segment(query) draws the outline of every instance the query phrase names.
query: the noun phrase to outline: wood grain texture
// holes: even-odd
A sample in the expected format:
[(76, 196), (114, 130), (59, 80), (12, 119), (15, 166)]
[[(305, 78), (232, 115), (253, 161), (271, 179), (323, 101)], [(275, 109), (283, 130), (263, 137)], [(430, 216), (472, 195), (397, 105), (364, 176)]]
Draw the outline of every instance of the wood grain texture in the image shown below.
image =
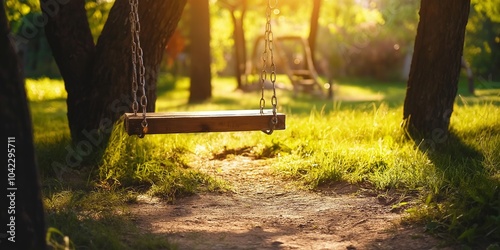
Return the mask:
[[(271, 120), (273, 117), (272, 111), (265, 111), (264, 114), (260, 114), (260, 110), (232, 110), (230, 111), (212, 111), (190, 112), (147, 113), (148, 130), (146, 134), (160, 134), (183, 133), (218, 132), (253, 131), (260, 131), (270, 129)], [(129, 135), (139, 135), (142, 131), (142, 127), (141, 123), (143, 119), (141, 114), (125, 113), (125, 129)], [(278, 122), (273, 130), (284, 130), (286, 126), (285, 123), (286, 118), (285, 114), (277, 113)]]

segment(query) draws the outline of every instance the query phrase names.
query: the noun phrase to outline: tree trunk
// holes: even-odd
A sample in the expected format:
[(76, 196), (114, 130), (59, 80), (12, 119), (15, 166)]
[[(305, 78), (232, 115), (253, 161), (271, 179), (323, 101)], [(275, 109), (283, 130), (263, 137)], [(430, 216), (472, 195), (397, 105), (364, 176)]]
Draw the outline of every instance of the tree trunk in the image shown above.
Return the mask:
[(1, 139), (7, 152), (2, 152), (2, 162), (3, 166), (2, 177), (1, 206), (0, 219), (3, 230), (0, 234), (0, 249), (46, 249), (45, 236), (45, 226), (43, 204), (40, 189), (40, 184), (34, 150), (30, 112), (28, 106), (20, 64), (9, 37), (9, 28), (3, 1), (0, 5), (0, 89), (0, 115), (2, 119), (0, 130), (2, 135)]
[(475, 95), (475, 91), (474, 78), (472, 70), (470, 66), (463, 56), (461, 59), (461, 66), (466, 72), (468, 83), (468, 90), (470, 94)]
[[(68, 120), (74, 144), (89, 140), (97, 147), (105, 147), (114, 122), (125, 112), (130, 111), (131, 95), (132, 64), (131, 59), (131, 41), (129, 16), (130, 8), (128, 0), (117, 0), (111, 10), (106, 23), (96, 45), (93, 42), (84, 8), (85, 0), (74, 0), (64, 4), (57, 4), (56, 1), (41, 0), (43, 11), (49, 18), (46, 28), (46, 34), (54, 56), (62, 74), (68, 94), (67, 104), (68, 108)], [(158, 69), (165, 46), (175, 29), (187, 0), (171, 0), (167, 1), (141, 0), (139, 6), (140, 31), (141, 43), (144, 53), (144, 64), (146, 71), (146, 90), (148, 99), (147, 110), (154, 111), (156, 96), (156, 84)]]
[(81, 132), (88, 127), (89, 119), (87, 114), (90, 114), (90, 110), (84, 106), (91, 90), (89, 83), (91, 75), (91, 66), (93, 63), (95, 55), (95, 47), (86, 14), (85, 7), (85, 0), (74, 0), (62, 5), (50, 0), (41, 0), (40, 2), (44, 16), (48, 17), (47, 24), (45, 29), (47, 40), (52, 50), (52, 53), (64, 80), (67, 93), (67, 114), (69, 126), (73, 140), (79, 140)]
[[(243, 84), (243, 75), (246, 71), (246, 62), (247, 58), (246, 53), (246, 45), (244, 29), (244, 20), (247, 8), (247, 0), (243, 0), (236, 5), (231, 5), (224, 1), (223, 4), (227, 6), (231, 14), (232, 19), (234, 28), (233, 33), (234, 44), (235, 66), (235, 74), (237, 82), (237, 89), (241, 89)], [(241, 9), (238, 16), (238, 6), (241, 6)]]
[[(96, 97), (90, 100), (89, 105), (91, 110), (98, 110), (93, 118), (94, 124), (105, 123), (109, 120), (113, 123), (125, 112), (130, 111), (131, 93), (132, 66), (131, 57), (131, 41), (129, 16), (130, 8), (127, 0), (116, 1), (111, 10), (107, 21), (99, 38), (96, 48), (96, 62), (93, 66), (93, 72), (91, 81)], [(174, 33), (183, 11), (186, 1), (174, 0), (164, 1), (150, 0), (140, 0), (139, 4), (140, 40), (144, 55), (145, 76), (147, 97), (148, 98), (147, 111), (151, 112), (155, 111), (157, 77), (159, 72), (159, 68), (165, 48), (170, 38)], [(139, 102), (141, 94), (139, 90), (137, 98)]]
[(449, 124), (458, 87), (458, 80), (461, 67), (461, 58), (463, 50), (465, 32), (470, 6), (470, 0), (459, 1), (451, 0), (421, 0), (420, 17), (415, 44), (414, 51), (404, 106), (404, 126), (413, 138), (423, 137), (441, 140), (448, 134)]
[(195, 103), (204, 101), (211, 98), (212, 94), (210, 62), (211, 64), (210, 51), (210, 27), (209, 4), (209, 0), (194, 1), (192, 0), (190, 8), (191, 12), (191, 25), (190, 34), (191, 46), (190, 44), (191, 52), (191, 71), (190, 75), (191, 77), (189, 103)]
[[(312, 60), (313, 64), (316, 64), (315, 56), (316, 48), (316, 42), (318, 30), (319, 17), (321, 6), (322, 0), (314, 0), (313, 5), (313, 9), (310, 22), (310, 31), (308, 39), (309, 44), (311, 52)], [(316, 65), (312, 65), (310, 66), (314, 66)]]
[(247, 12), (248, 4), (247, 0), (242, 0), (242, 7), (240, 21), (240, 25), (237, 36), (239, 37), (240, 45), (241, 69), (241, 75), (239, 76), (240, 82), (243, 82), (244, 75), (246, 71), (247, 63), (247, 58), (246, 39), (245, 34), (244, 23), (245, 17)]
[(234, 43), (235, 63), (235, 73), (237, 81), (237, 88), (241, 90), (242, 84), (242, 76), (245, 71), (244, 66), (245, 66), (245, 62), (243, 58), (245, 51), (244, 35), (243, 28), (243, 14), (239, 17), (237, 17), (235, 12), (231, 11), (232, 18), (234, 26), (233, 36), (235, 44)]

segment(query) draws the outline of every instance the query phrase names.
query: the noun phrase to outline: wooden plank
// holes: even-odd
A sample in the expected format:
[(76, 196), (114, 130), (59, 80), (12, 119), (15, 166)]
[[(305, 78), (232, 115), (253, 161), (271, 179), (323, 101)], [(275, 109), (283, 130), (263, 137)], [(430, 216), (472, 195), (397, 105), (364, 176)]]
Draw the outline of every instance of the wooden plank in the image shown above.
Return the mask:
[[(232, 110), (228, 111), (212, 111), (190, 112), (176, 112), (154, 113), (147, 113), (146, 117), (148, 124), (148, 129), (147, 134), (160, 134), (183, 133), (218, 132), (253, 131), (269, 130), (273, 115), (271, 110), (265, 110), (264, 114), (260, 114), (260, 110)], [(143, 119), (142, 114), (125, 113), (125, 129), (129, 135), (141, 135), (142, 127), (141, 123)], [(278, 112), (278, 122), (274, 130), (284, 130), (286, 115)]]

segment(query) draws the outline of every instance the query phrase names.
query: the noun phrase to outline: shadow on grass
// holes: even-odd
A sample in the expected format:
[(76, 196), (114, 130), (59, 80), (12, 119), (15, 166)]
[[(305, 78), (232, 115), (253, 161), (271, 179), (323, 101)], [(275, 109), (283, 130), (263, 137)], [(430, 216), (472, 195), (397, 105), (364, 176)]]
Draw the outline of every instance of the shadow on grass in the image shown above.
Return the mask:
[(117, 195), (116, 193), (104, 192), (64, 191), (53, 196), (54, 198), (47, 201), (48, 206), (46, 218), (48, 224), (55, 228), (62, 235), (51, 235), (50, 242), (54, 242), (60, 244), (64, 243), (63, 236), (66, 233), (73, 247), (68, 249), (114, 249), (118, 250), (127, 249), (175, 249), (165, 238), (161, 238), (145, 231), (140, 228), (135, 224), (133, 218), (124, 210), (120, 212), (119, 207), (123, 205), (123, 195)]
[(453, 130), (445, 140), (439, 143), (428, 140), (432, 143), (422, 143), (426, 141), (415, 141), (421, 151), (427, 154), (429, 159), (434, 165), (439, 176), (443, 178), (440, 190), (432, 196), (431, 200), (427, 200), (426, 205), (433, 207), (435, 214), (430, 214), (427, 229), (433, 233), (448, 232), (457, 242), (477, 247), (500, 241), (500, 180), (497, 175), (499, 171), (498, 167), (487, 165), (489, 159), (475, 146), (466, 142), (461, 138), (474, 138), (474, 140), (486, 140), (480, 136), (481, 131), (489, 131), (486, 133), (500, 133), (500, 128), (485, 128), (474, 131), (469, 131), (458, 136)]

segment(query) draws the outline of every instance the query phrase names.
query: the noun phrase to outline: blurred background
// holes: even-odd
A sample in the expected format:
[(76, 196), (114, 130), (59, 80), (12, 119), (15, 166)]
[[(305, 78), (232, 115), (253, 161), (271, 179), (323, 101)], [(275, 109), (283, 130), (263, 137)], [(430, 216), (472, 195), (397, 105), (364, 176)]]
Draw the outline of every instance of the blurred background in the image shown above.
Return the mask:
[[(327, 81), (337, 78), (353, 77), (370, 78), (383, 81), (397, 81), (406, 80), (410, 67), (413, 45), (418, 22), (419, 0), (312, 0), (306, 1), (291, 0), (279, 2), (272, 14), (274, 37), (293, 37), (299, 39), (283, 39), (278, 56), (281, 70), (298, 68), (309, 61), (306, 51), (310, 49), (313, 69)], [(213, 76), (234, 76), (241, 80), (243, 85), (260, 57), (258, 40), (264, 33), (268, 0), (209, 0), (210, 26), (211, 70)], [(473, 0), (467, 29), (464, 56), (464, 66), (470, 66), (469, 75), (490, 81), (500, 81), (500, 1), (493, 0), (485, 1)], [(29, 78), (49, 77), (56, 78), (60, 76), (44, 34), (42, 17), (39, 0), (6, 0), (7, 11), (18, 52), (24, 62), (24, 75)], [(178, 76), (189, 75), (190, 57), (190, 15), (186, 14), (194, 1), (190, 1), (185, 10), (176, 32), (165, 49), (164, 61), (161, 66), (162, 72)], [(105, 22), (114, 0), (87, 0), (86, 5), (90, 26), (96, 42)], [(465, 76), (468, 70), (463, 70)]]

